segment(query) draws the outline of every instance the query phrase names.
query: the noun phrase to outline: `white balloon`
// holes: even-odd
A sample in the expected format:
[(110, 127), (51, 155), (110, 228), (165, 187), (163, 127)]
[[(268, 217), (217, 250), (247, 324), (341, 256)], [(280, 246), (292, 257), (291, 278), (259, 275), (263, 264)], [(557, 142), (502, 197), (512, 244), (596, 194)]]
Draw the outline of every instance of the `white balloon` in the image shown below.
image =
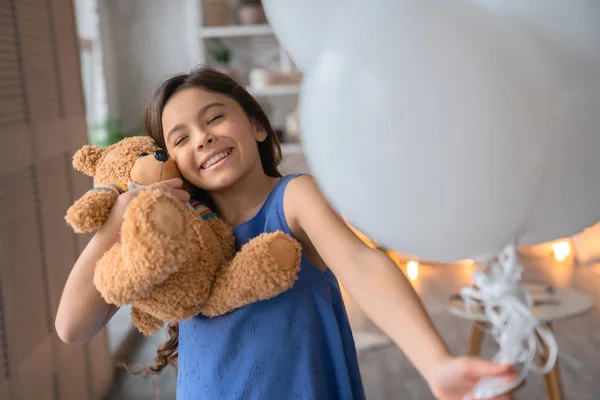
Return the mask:
[(364, 233), (388, 248), (428, 260), (452, 261), (496, 254), (514, 238), (535, 195), (546, 151), (545, 94), (536, 80), (532, 56), (493, 14), (476, 4), (425, 0), (379, 0), (376, 6), (364, 3), (347, 7), (334, 18), (329, 37), (312, 71), (304, 78), (300, 104), (305, 149), (308, 163), (318, 183), (333, 205)]
[(522, 244), (535, 244), (571, 236), (600, 221), (600, 108), (600, 3), (596, 0), (480, 0), (501, 13), (522, 32), (523, 38), (541, 51), (546, 69), (543, 76), (551, 90), (552, 113), (549, 117), (554, 121), (549, 136), (549, 155), (540, 191), (523, 228)]
[(307, 71), (317, 57), (322, 42), (326, 39), (325, 34), (333, 16), (341, 4), (347, 5), (347, 1), (339, 0), (263, 0), (263, 7), (275, 34), (296, 64), (301, 70)]

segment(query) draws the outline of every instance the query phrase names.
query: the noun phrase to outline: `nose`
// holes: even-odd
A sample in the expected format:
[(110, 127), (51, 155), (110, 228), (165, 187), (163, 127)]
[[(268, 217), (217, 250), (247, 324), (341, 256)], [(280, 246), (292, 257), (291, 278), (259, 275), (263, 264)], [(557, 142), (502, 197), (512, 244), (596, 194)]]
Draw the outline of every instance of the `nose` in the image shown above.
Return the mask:
[(162, 162), (166, 162), (168, 159), (169, 158), (167, 152), (164, 150), (161, 149), (154, 152), (154, 157), (157, 161)]
[(198, 146), (199, 149), (203, 149), (207, 144), (209, 144), (213, 143), (214, 139), (212, 137), (210, 138), (206, 138), (202, 139), (199, 145)]

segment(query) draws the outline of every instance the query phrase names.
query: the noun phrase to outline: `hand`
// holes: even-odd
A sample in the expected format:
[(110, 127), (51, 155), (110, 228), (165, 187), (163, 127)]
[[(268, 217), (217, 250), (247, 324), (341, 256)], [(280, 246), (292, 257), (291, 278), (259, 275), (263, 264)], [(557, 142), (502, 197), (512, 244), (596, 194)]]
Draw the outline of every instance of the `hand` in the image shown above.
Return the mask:
[(160, 189), (172, 195), (183, 203), (190, 201), (190, 195), (187, 191), (183, 190), (183, 182), (179, 177), (167, 180), (158, 182), (142, 188), (133, 189), (118, 197), (117, 201), (119, 209), (124, 211), (128, 204), (143, 190), (149, 190)]
[[(184, 185), (183, 181), (179, 178), (173, 178), (171, 179), (155, 183), (146, 187), (146, 190), (160, 189), (171, 194), (182, 202), (186, 203), (186, 202), (190, 201), (190, 193), (184, 189)], [(136, 196), (140, 191), (145, 189), (135, 189), (131, 191), (134, 192)]]
[[(480, 379), (485, 377), (502, 376), (506, 376), (507, 383), (515, 380), (519, 376), (510, 365), (502, 365), (486, 360), (470, 357), (462, 357), (458, 358), (452, 358), (438, 364), (429, 376), (428, 381), (433, 395), (439, 400), (463, 400), (471, 391)], [(492, 400), (510, 400), (512, 396), (508, 393), (501, 396), (496, 397)]]
[(143, 190), (147, 190), (160, 189), (172, 195), (183, 203), (190, 201), (190, 195), (187, 191), (183, 190), (183, 182), (179, 177), (155, 183), (144, 188), (133, 189), (124, 193), (118, 197), (110, 213), (108, 220), (100, 230), (101, 231), (108, 231), (112, 233), (117, 232), (121, 225), (125, 211), (129, 203)]

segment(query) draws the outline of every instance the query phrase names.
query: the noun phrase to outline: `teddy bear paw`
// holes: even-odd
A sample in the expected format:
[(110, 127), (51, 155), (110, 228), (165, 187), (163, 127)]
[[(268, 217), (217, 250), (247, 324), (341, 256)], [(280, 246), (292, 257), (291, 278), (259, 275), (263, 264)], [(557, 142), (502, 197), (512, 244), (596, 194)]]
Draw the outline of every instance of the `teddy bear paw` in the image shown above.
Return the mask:
[(124, 216), (122, 229), (126, 230), (130, 228), (137, 233), (143, 234), (150, 233), (154, 235), (159, 234), (172, 237), (180, 236), (184, 233), (185, 225), (185, 207), (181, 202), (170, 195), (160, 190), (147, 190), (142, 192), (131, 201)]
[(301, 248), (298, 242), (289, 236), (281, 232), (271, 233), (268, 247), (270, 255), (274, 260), (279, 270), (288, 271), (297, 271), (301, 255)]
[(296, 280), (300, 269), (301, 257), (301, 247), (299, 243), (291, 237), (279, 231), (271, 233), (264, 233), (260, 235), (252, 240), (242, 248), (242, 253), (246, 253), (245, 256), (255, 260), (261, 260), (261, 262), (250, 264), (257, 268), (254, 275), (257, 280), (253, 285), (255, 290), (264, 291), (259, 297), (262, 298), (267, 298), (279, 293), (283, 290), (290, 288)]

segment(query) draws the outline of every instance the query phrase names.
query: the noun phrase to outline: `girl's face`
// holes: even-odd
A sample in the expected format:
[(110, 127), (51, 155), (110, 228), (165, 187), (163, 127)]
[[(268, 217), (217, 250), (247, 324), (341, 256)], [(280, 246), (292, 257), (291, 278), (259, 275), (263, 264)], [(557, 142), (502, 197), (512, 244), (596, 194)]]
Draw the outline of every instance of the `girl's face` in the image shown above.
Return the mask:
[(165, 105), (162, 116), (162, 127), (167, 150), (188, 182), (195, 186), (208, 191), (217, 191), (229, 187), (254, 168), (262, 168), (257, 143), (265, 140), (268, 134), (259, 124), (251, 122), (241, 107), (233, 98), (217, 93), (212, 93), (199, 88), (187, 88), (175, 93)]

